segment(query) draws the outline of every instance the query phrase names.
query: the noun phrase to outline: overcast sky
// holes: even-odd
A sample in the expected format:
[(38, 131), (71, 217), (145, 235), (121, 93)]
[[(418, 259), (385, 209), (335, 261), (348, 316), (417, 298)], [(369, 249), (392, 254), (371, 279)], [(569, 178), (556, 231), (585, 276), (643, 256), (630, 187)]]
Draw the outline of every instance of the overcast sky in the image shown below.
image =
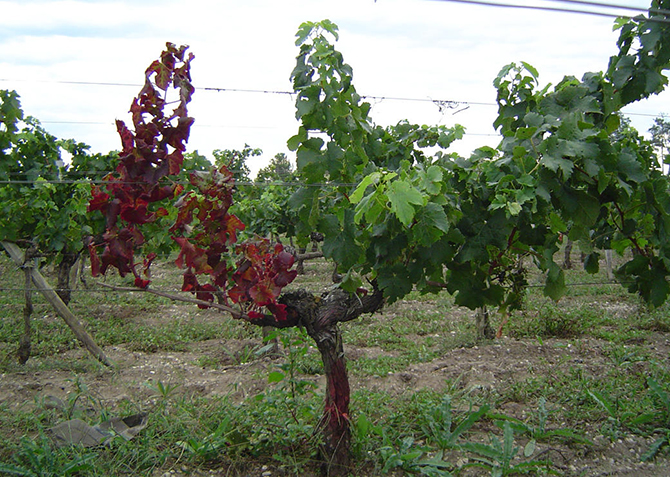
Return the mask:
[[(90, 145), (93, 152), (107, 152), (121, 147), (113, 122), (116, 118), (128, 121), (128, 108), (139, 87), (113, 84), (141, 85), (145, 68), (158, 57), (167, 41), (188, 45), (195, 56), (191, 73), (196, 90), (188, 112), (196, 119), (188, 147), (210, 157), (213, 149), (240, 149), (246, 144), (264, 151), (263, 157), (249, 164), (254, 172), (278, 152), (288, 153), (285, 141), (298, 130), (294, 115), (294, 98), (285, 94), (220, 91), (208, 91), (201, 88), (290, 91), (289, 77), (298, 51), (293, 38), (301, 22), (329, 19), (340, 26), (340, 40), (337, 47), (354, 70), (354, 84), (361, 95), (415, 99), (421, 101), (372, 100), (372, 119), (384, 126), (405, 119), (422, 124), (464, 125), (468, 134), (455, 149), (465, 155), (478, 146), (498, 144), (491, 125), (496, 115), (493, 80), (504, 64), (525, 61), (539, 69), (541, 84), (555, 84), (568, 74), (581, 78), (584, 72), (606, 70), (608, 58), (616, 52), (617, 33), (612, 31), (613, 18), (580, 14), (469, 5), (445, 1), (397, 0), (279, 1), (173, 0), (81, 0), (59, 1), (33, 0), (0, 1), (0, 89), (17, 90), (25, 113), (38, 118), (48, 131), (60, 138), (72, 138)], [(666, 93), (626, 109), (635, 127), (646, 133), (656, 114), (670, 112), (670, 96)], [(582, 9), (587, 7), (548, 0), (491, 0), (495, 2)], [(649, 0), (599, 0), (604, 3), (648, 8)], [(463, 102), (456, 109), (439, 109), (431, 100)], [(72, 84), (67, 82), (108, 84)], [(607, 10), (619, 14), (630, 12)]]

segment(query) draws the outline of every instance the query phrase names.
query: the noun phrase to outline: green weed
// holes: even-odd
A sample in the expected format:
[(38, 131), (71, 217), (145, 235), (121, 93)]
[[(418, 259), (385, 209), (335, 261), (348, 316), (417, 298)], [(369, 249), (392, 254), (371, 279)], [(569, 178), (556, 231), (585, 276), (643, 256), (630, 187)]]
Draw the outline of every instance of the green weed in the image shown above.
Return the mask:
[(420, 421), (420, 427), (424, 435), (427, 437), (428, 441), (437, 445), (440, 450), (444, 450), (457, 447), (457, 442), (482, 416), (486, 415), (490, 408), (490, 405), (483, 405), (476, 411), (467, 412), (465, 416), (457, 422), (454, 419), (452, 413), (452, 399), (450, 395), (445, 395), (439, 405), (426, 409)]
[[(514, 431), (511, 423), (506, 421), (503, 426), (503, 439), (491, 434), (488, 443), (469, 442), (462, 444), (462, 448), (472, 453), (474, 462), (465, 465), (469, 467), (479, 467), (489, 470), (492, 477), (501, 477), (520, 473), (536, 475), (558, 474), (552, 469), (550, 461), (524, 460), (517, 462), (512, 462), (517, 456), (520, 449), (514, 442)], [(535, 448), (532, 440), (524, 449), (523, 456), (527, 459), (533, 455)]]
[(546, 406), (546, 399), (542, 396), (538, 401), (538, 407), (536, 412), (531, 415), (530, 422), (525, 422), (508, 416), (491, 413), (487, 417), (496, 420), (497, 427), (504, 428), (505, 424), (509, 423), (515, 433), (523, 434), (530, 438), (528, 445), (534, 447), (536, 442), (548, 442), (554, 440), (578, 443), (584, 445), (593, 445), (592, 441), (586, 438), (582, 435), (574, 430), (566, 428), (556, 428), (550, 429), (548, 426), (548, 417), (549, 413)]
[(41, 434), (36, 441), (24, 436), (12, 450), (12, 462), (0, 462), (0, 474), (30, 477), (59, 477), (77, 475), (90, 469), (92, 461), (96, 458), (96, 454), (89, 452), (80, 452), (76, 450), (53, 450), (49, 439)]

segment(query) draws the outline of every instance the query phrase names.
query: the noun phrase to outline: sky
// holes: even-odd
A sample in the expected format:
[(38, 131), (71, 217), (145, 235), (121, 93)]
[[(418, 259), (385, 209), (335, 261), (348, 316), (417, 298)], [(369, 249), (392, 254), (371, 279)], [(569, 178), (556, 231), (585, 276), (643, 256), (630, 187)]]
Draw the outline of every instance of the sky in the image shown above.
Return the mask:
[[(371, 120), (383, 127), (407, 118), (412, 123), (450, 126), (462, 124), (467, 134), (453, 149), (464, 155), (483, 145), (496, 146), (499, 140), (492, 126), (496, 116), (494, 79), (505, 64), (524, 61), (538, 69), (540, 84), (555, 84), (568, 74), (580, 78), (585, 72), (606, 70), (609, 57), (615, 54), (618, 32), (613, 32), (614, 18), (581, 14), (475, 5), (439, 0), (285, 0), (280, 2), (264, 0), (54, 0), (0, 0), (0, 88), (18, 91), (25, 114), (36, 117), (55, 137), (87, 143), (94, 153), (121, 149), (114, 122), (118, 118), (130, 124), (128, 110), (143, 81), (145, 68), (163, 51), (166, 42), (187, 46), (195, 56), (190, 70), (196, 91), (188, 110), (195, 119), (187, 149), (210, 157), (215, 149), (241, 149), (247, 144), (264, 152), (249, 162), (253, 174), (280, 151), (293, 158), (285, 143), (297, 130), (293, 95), (275, 93), (291, 91), (290, 77), (298, 50), (293, 41), (301, 22), (328, 19), (339, 26), (340, 37), (336, 47), (354, 71), (354, 84), (360, 95), (372, 96)], [(662, 94), (624, 109), (639, 132), (646, 133), (656, 116), (670, 111), (670, 93)], [(498, 3), (588, 10), (584, 5), (548, 0), (489, 0)], [(598, 0), (603, 3), (648, 8), (650, 0)], [(608, 13), (627, 14), (631, 11), (607, 9)], [(440, 108), (434, 101), (450, 101), (449, 106)]]

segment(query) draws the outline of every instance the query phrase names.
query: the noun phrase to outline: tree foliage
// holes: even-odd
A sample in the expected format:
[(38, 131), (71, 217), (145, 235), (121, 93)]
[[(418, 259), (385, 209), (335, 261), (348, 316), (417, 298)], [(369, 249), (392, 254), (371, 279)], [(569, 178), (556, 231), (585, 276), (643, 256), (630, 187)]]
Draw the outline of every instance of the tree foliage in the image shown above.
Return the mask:
[(240, 188), (240, 193), (236, 197), (234, 208), (235, 213), (246, 224), (248, 233), (277, 239), (281, 237), (291, 240), (296, 236), (298, 218), (288, 201), (295, 189), (295, 174), (292, 165), (284, 153), (279, 153), (273, 157), (268, 165), (259, 171), (253, 184), (247, 187)]
[(256, 182), (287, 182), (294, 179), (294, 168), (292, 164), (284, 153), (278, 153), (273, 157), (268, 165), (260, 169), (256, 177)]
[(215, 159), (215, 165), (220, 166), (225, 166), (233, 175), (235, 182), (251, 182), (251, 171), (248, 164), (249, 158), (260, 156), (263, 152), (259, 149), (255, 149), (246, 144), (242, 150), (227, 149), (223, 150), (219, 149), (213, 151), (213, 155)]
[(659, 160), (663, 164), (668, 165), (670, 162), (670, 121), (662, 116), (654, 119), (654, 125), (648, 130), (651, 134), (651, 143), (656, 150)]

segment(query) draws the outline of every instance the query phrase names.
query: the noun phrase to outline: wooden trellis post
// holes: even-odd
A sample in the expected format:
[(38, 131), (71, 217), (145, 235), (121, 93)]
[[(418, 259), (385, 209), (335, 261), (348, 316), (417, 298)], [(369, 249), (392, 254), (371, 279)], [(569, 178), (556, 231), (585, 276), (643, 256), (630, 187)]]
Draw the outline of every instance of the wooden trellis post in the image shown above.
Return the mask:
[[(52, 287), (50, 287), (45, 279), (36, 267), (30, 267), (30, 274), (36, 290), (43, 294), (47, 300), (52, 305), (59, 316), (63, 319), (73, 332), (76, 337), (93, 356), (106, 366), (112, 365), (100, 347), (95, 342), (61, 299)], [(19, 266), (24, 266), (25, 258), (23, 251), (15, 244), (11, 242), (2, 241), (1, 244), (15, 263)]]

